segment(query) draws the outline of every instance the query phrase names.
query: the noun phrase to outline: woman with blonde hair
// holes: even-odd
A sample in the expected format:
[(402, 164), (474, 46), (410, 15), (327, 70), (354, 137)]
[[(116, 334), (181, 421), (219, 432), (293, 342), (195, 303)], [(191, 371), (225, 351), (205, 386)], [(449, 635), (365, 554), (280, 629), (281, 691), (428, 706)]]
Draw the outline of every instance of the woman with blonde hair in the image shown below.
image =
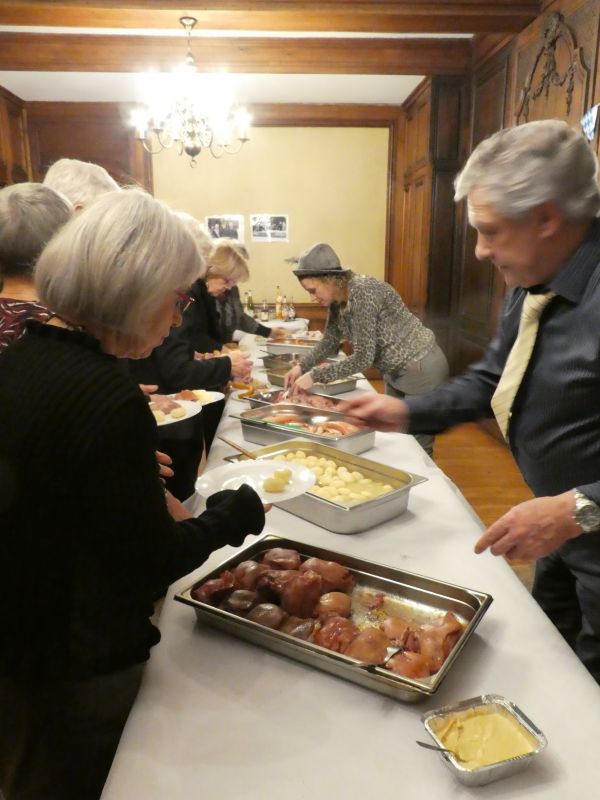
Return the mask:
[(173, 581), (199, 566), (214, 550), (225, 545), (241, 545), (247, 533), (261, 532), (265, 513), (258, 495), (247, 486), (213, 495), (204, 514), (175, 522), (169, 514), (155, 459), (157, 428), (143, 393), (119, 367), (116, 358), (143, 358), (180, 322), (187, 289), (198, 271), (197, 247), (183, 224), (166, 206), (144, 193), (133, 191), (105, 195), (71, 219), (44, 250), (36, 266), (36, 286), (41, 300), (56, 314), (49, 323), (29, 322), (28, 333), (0, 354), (0, 718), (0, 783), (6, 799), (93, 800), (99, 797), (124, 724), (139, 685), (142, 667), (161, 634), (150, 622), (153, 601)]

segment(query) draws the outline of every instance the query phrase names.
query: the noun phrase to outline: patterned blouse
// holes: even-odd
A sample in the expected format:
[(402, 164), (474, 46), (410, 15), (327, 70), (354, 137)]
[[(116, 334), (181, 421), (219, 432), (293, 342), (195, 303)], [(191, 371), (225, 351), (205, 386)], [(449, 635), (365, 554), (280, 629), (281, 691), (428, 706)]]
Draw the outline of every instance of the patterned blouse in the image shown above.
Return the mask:
[[(349, 281), (349, 295), (347, 304), (333, 303), (329, 308), (324, 336), (312, 351), (300, 361), (304, 372), (310, 370), (314, 382), (327, 382), (348, 376), (374, 366), (384, 374), (393, 375), (403, 371), (410, 362), (419, 360), (431, 352), (435, 345), (435, 336), (407, 307), (392, 286), (371, 276), (353, 274)], [(352, 344), (353, 354), (342, 361), (323, 367), (314, 366), (328, 357), (338, 353), (340, 342), (345, 338)]]
[(53, 315), (46, 307), (38, 301), (30, 300), (22, 300), (0, 297), (0, 352), (14, 341), (22, 336), (25, 331), (25, 326), (28, 319), (34, 319), (44, 323)]

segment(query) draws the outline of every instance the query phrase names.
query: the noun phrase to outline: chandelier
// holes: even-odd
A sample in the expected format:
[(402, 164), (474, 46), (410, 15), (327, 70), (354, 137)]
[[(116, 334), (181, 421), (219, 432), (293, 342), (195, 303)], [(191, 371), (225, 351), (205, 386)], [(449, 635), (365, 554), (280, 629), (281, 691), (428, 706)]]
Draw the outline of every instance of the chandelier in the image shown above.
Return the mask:
[(198, 20), (190, 16), (184, 16), (179, 20), (187, 35), (187, 53), (184, 63), (165, 81), (163, 76), (151, 75), (152, 102), (133, 111), (132, 122), (136, 129), (136, 137), (150, 154), (156, 154), (175, 145), (180, 155), (187, 154), (191, 159), (191, 166), (196, 166), (196, 157), (204, 150), (208, 150), (216, 159), (227, 153), (237, 153), (248, 140), (251, 118), (245, 108), (235, 106), (231, 97), (231, 87), (224, 75), (200, 76), (191, 48), (191, 33)]

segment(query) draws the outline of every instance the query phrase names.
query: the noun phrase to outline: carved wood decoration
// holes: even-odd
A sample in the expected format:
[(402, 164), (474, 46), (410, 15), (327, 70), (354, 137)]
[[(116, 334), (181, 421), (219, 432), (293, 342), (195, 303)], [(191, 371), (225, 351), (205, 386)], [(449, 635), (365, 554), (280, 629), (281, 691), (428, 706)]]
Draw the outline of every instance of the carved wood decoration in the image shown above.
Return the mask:
[(582, 50), (576, 44), (573, 34), (565, 22), (563, 14), (557, 11), (546, 17), (543, 28), (543, 41), (534, 58), (533, 65), (523, 87), (515, 115), (515, 124), (556, 117), (577, 125), (586, 105), (590, 73), (583, 63)]

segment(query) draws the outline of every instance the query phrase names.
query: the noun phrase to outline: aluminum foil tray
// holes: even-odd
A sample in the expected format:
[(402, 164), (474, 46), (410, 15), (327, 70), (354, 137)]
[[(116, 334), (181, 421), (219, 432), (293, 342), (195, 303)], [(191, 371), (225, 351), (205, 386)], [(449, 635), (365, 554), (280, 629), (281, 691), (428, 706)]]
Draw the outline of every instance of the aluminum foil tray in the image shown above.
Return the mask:
[[(258, 459), (272, 459), (279, 455), (286, 455), (291, 452), (302, 451), (308, 454), (333, 460), (340, 466), (346, 466), (349, 471), (359, 471), (368, 478), (389, 484), (393, 487), (392, 491), (371, 500), (352, 505), (343, 505), (321, 497), (309, 491), (295, 498), (275, 504), (279, 507), (330, 531), (342, 534), (353, 534), (362, 532), (398, 516), (406, 510), (411, 488), (428, 479), (415, 474), (379, 464), (359, 456), (343, 453), (331, 447), (297, 438), (252, 451)], [(229, 456), (226, 460), (233, 461), (246, 460), (246, 455)]]
[[(239, 550), (202, 579), (175, 596), (175, 600), (193, 606), (200, 621), (255, 644), (401, 701), (418, 702), (434, 694), (455, 664), (492, 601), (492, 597), (487, 594), (332, 551), (267, 534)], [(194, 599), (191, 595), (192, 590), (205, 581), (217, 577), (224, 570), (232, 570), (241, 561), (260, 558), (261, 554), (274, 546), (296, 549), (303, 558), (314, 557), (338, 562), (352, 572), (358, 590), (367, 589), (377, 592), (383, 592), (398, 612), (421, 623), (430, 622), (451, 610), (466, 626), (460, 638), (441, 668), (435, 675), (422, 679), (412, 679), (397, 675), (384, 668), (364, 664), (341, 654), (266, 627)], [(253, 654), (248, 653), (249, 662)]]
[(327, 445), (349, 453), (361, 453), (373, 448), (375, 441), (375, 431), (367, 427), (362, 427), (356, 433), (330, 436), (295, 429), (289, 426), (264, 421), (264, 418), (281, 412), (297, 414), (303, 423), (318, 424), (324, 421), (343, 421), (356, 424), (357, 420), (334, 411), (313, 409), (289, 403), (279, 403), (269, 406), (264, 406), (246, 411), (238, 415), (230, 415), (241, 421), (243, 438), (247, 441), (260, 444), (271, 444), (300, 436), (305, 439)]
[(429, 734), (439, 746), (444, 747), (443, 743), (436, 733), (436, 722), (459, 712), (482, 706), (491, 711), (502, 710), (512, 716), (521, 726), (527, 730), (538, 745), (530, 753), (474, 769), (468, 769), (455, 757), (447, 753), (440, 753), (441, 758), (457, 779), (464, 784), (471, 786), (483, 785), (518, 772), (530, 765), (533, 760), (547, 745), (546, 737), (517, 706), (500, 695), (488, 694), (462, 701), (427, 712), (422, 716), (422, 720)]

